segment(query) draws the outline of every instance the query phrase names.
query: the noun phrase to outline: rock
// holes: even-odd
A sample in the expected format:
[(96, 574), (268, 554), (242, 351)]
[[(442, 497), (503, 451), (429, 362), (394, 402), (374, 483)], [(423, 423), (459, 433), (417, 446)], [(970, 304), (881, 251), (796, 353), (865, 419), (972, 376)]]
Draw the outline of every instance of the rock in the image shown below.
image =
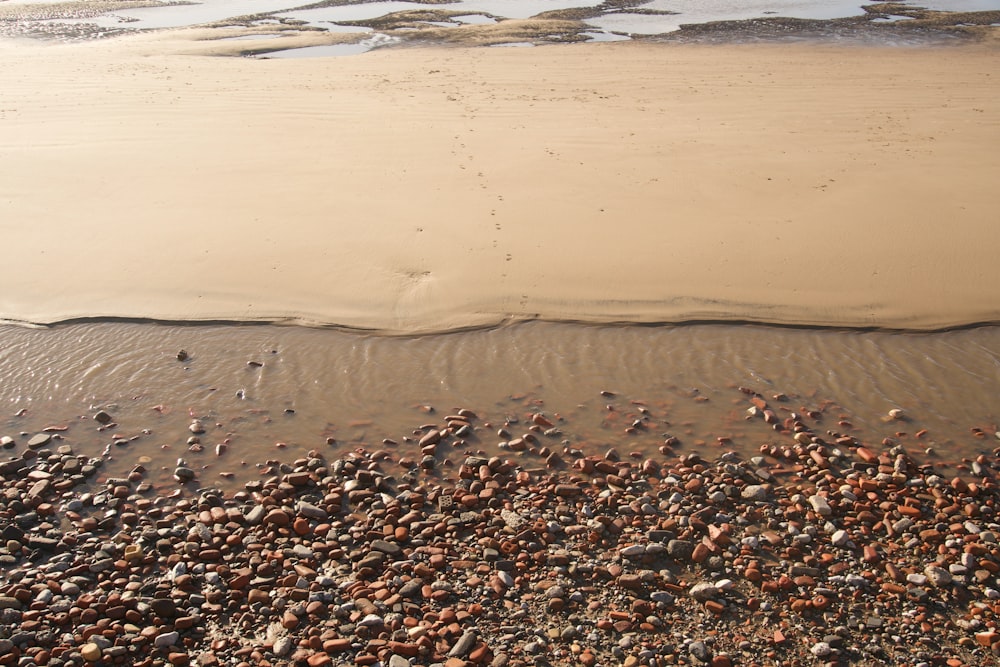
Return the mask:
[(936, 587), (945, 587), (951, 585), (953, 581), (952, 575), (949, 571), (934, 565), (929, 565), (925, 568), (924, 573), (929, 581)]
[(670, 557), (676, 560), (682, 561), (686, 561), (691, 559), (694, 549), (694, 543), (688, 540), (676, 539), (672, 539), (667, 544), (667, 552)]
[(622, 549), (620, 553), (623, 557), (631, 559), (640, 558), (645, 555), (646, 549), (645, 545), (631, 545)]
[(818, 495), (811, 495), (808, 500), (814, 511), (821, 516), (826, 517), (830, 516), (832, 513), (832, 509), (825, 497)]
[(80, 649), (81, 656), (88, 662), (95, 662), (101, 659), (102, 652), (99, 646), (95, 643), (91, 642), (83, 645)]
[(273, 509), (264, 516), (263, 523), (266, 525), (273, 525), (279, 527), (286, 527), (291, 523), (291, 519), (287, 513), (280, 509)]
[(248, 510), (244, 516), (247, 523), (252, 526), (259, 525), (263, 520), (267, 512), (266, 508), (261, 505), (255, 505), (250, 509)]
[(271, 651), (278, 657), (283, 657), (291, 651), (293, 644), (293, 642), (291, 638), (287, 636), (282, 636), (275, 640)]
[(759, 502), (768, 500), (770, 493), (768, 487), (761, 485), (746, 485), (741, 492), (741, 499)]
[(423, 447), (438, 444), (442, 438), (442, 434), (439, 430), (433, 429), (425, 434), (418, 442), (419, 447)]
[(300, 501), (296, 506), (298, 514), (306, 518), (321, 521), (325, 521), (330, 517), (326, 510), (304, 501)]
[(385, 554), (395, 561), (403, 557), (403, 550), (399, 545), (385, 540), (375, 539), (377, 540), (372, 541), (370, 546), (374, 550)]
[(27, 445), (30, 449), (38, 449), (47, 445), (51, 442), (51, 435), (47, 433), (38, 433), (30, 438)]
[(831, 543), (837, 547), (846, 547), (850, 542), (850, 537), (846, 530), (836, 530), (831, 537)]
[(179, 633), (175, 631), (161, 633), (154, 638), (154, 646), (158, 648), (167, 648), (178, 644), (179, 638)]
[(701, 663), (705, 664), (710, 663), (712, 656), (711, 652), (707, 645), (702, 641), (695, 641), (690, 644), (688, 648), (689, 654), (695, 659)]
[(582, 489), (578, 486), (573, 484), (557, 484), (554, 491), (557, 496), (564, 497), (574, 497), (579, 495), (582, 493)]
[(476, 631), (472, 630), (466, 630), (461, 636), (448, 653), (448, 657), (455, 657), (460, 658), (465, 657), (471, 651), (475, 644), (477, 637)]
[(155, 615), (164, 618), (172, 618), (176, 616), (177, 612), (176, 604), (173, 599), (167, 598), (156, 598), (150, 602), (150, 608)]
[(690, 596), (699, 601), (705, 601), (715, 599), (719, 594), (719, 589), (714, 583), (702, 582), (697, 584), (696, 584), (689, 589)]
[(104, 425), (110, 424), (113, 420), (112, 416), (108, 412), (101, 410), (94, 414), (94, 420), (98, 422), (99, 424)]
[(178, 466), (174, 472), (174, 477), (178, 482), (185, 483), (194, 480), (196, 476), (195, 472), (190, 468), (182, 466)]
[(810, 653), (819, 658), (829, 656), (832, 652), (832, 648), (826, 641), (820, 641), (810, 647)]

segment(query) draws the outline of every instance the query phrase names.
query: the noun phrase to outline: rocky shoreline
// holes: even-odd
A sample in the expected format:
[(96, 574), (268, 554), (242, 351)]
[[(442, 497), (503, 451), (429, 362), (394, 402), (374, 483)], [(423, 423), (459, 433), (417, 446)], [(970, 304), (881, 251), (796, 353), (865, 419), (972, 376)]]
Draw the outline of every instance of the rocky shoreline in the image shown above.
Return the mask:
[[(332, 458), (316, 450), (295, 461), (267, 461), (264, 476), (232, 494), (199, 485), (195, 466), (177, 465), (175, 486), (159, 488), (140, 464), (122, 479), (102, 474), (102, 459), (77, 454), (70, 433), (24, 433), (3, 438), (0, 568), (0, 665), (202, 665), (443, 665), (447, 667), (553, 665), (985, 665), (998, 663), (1000, 601), (996, 453), (970, 460), (959, 478), (912, 457), (896, 442), (867, 443), (829, 429), (821, 412), (801, 413), (773, 407), (782, 398), (744, 390), (746, 417), (773, 425), (776, 439), (745, 460), (730, 451), (712, 461), (675, 451), (677, 440), (667, 434), (657, 460), (628, 452), (625, 439), (584, 452), (562, 439), (560, 416), (532, 411), (492, 423), (465, 409), (422, 425), (402, 437)], [(641, 405), (633, 405), (635, 430), (650, 427)], [(113, 416), (97, 412), (94, 426), (114, 431)]]

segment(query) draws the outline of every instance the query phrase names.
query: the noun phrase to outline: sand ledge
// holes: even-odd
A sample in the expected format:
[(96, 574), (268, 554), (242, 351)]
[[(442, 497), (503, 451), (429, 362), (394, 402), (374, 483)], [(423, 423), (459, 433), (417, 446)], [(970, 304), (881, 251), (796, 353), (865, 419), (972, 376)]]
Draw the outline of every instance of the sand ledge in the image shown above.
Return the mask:
[(529, 50), (422, 49), (288, 63), (164, 55), (161, 39), (129, 38), (106, 43), (62, 46), (0, 45), (7, 65), (0, 77), (6, 97), (0, 120), (1, 233), (9, 240), (0, 318), (40, 323), (99, 316), (161, 320), (303, 321), (392, 332), (441, 331), (522, 319), (652, 322), (727, 319), (827, 326), (933, 329), (1000, 320), (995, 291), (1000, 272), (990, 250), (997, 246), (995, 176), (999, 171), (1000, 106), (994, 93), (999, 51), (993, 48), (877, 49), (790, 45), (708, 47), (620, 44), (564, 46)]

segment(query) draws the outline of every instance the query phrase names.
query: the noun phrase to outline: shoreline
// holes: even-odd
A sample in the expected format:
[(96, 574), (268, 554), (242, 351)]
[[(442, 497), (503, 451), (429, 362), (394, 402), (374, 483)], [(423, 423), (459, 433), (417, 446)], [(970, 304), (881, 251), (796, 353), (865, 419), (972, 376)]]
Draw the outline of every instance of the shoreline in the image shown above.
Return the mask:
[[(999, 242), (991, 177), (1000, 167), (990, 147), (1000, 138), (1000, 112), (990, 82), (1000, 51), (984, 46), (907, 49), (786, 45), (701, 46), (608, 44), (512, 49), (423, 49), (370, 53), (355, 58), (286, 62), (170, 55), (162, 34), (95, 44), (1, 47), (10, 64), (0, 76), (8, 101), (0, 128), (6, 198), (2, 229), (12, 243), (0, 317), (40, 322), (95, 316), (164, 320), (295, 320), (398, 332), (438, 331), (522, 319), (588, 319), (596, 321), (763, 320), (779, 323), (933, 330), (1000, 319), (994, 297), (981, 286), (1000, 283), (1000, 269), (989, 253)], [(646, 80), (621, 79), (621, 70), (650, 72)]]

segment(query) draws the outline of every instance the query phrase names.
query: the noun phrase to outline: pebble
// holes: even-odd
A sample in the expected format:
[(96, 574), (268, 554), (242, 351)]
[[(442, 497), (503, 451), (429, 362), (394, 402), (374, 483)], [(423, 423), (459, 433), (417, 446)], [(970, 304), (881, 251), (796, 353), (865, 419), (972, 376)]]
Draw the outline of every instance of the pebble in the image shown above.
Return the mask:
[(741, 499), (757, 502), (762, 502), (768, 500), (770, 495), (770, 492), (768, 487), (764, 485), (751, 484), (744, 487), (741, 492)]
[(832, 509), (825, 497), (818, 495), (811, 495), (808, 500), (814, 511), (824, 517), (830, 516), (832, 513)]
[(946, 587), (953, 583), (953, 576), (949, 571), (934, 565), (928, 565), (924, 570), (924, 574), (931, 584), (937, 587)]
[(830, 655), (833, 651), (830, 645), (823, 640), (812, 645), (809, 650), (811, 654), (819, 658), (826, 657)]
[(95, 662), (101, 659), (102, 652), (99, 646), (95, 643), (91, 642), (83, 645), (80, 649), (81, 656), (88, 662)]
[[(809, 430), (774, 413), (778, 445), (747, 461), (727, 451), (711, 462), (694, 453), (651, 459), (622, 445), (597, 449), (544, 433), (530, 412), (481, 428), (457, 414), (383, 442), (378, 453), (360, 446), (331, 461), (317, 450), (293, 460), (271, 461), (239, 493), (150, 482), (142, 471), (120, 479), (85, 457), (45, 450), (0, 464), (5, 487), (0, 506), (9, 518), (0, 529), (0, 618), (12, 632), (0, 642), (0, 656), (31, 646), (52, 665), (77, 651), (89, 662), (186, 665), (333, 664), (527, 667), (536, 663), (597, 665), (740, 664), (771, 660), (803, 665), (819, 659), (871, 665), (905, 645), (938, 656), (990, 650), (995, 642), (1000, 588), (993, 458), (984, 453), (976, 480), (936, 474), (896, 449), (869, 444), (864, 454), (855, 440)], [(435, 431), (429, 463), (421, 469), (417, 441)], [(518, 449), (495, 447), (484, 434), (500, 430)], [(638, 431), (652, 426), (644, 412), (623, 422)], [(191, 463), (176, 466), (210, 477), (193, 451)], [(552, 453), (558, 453), (566, 469), (547, 467)], [(766, 633), (746, 631), (765, 619), (772, 624)]]

